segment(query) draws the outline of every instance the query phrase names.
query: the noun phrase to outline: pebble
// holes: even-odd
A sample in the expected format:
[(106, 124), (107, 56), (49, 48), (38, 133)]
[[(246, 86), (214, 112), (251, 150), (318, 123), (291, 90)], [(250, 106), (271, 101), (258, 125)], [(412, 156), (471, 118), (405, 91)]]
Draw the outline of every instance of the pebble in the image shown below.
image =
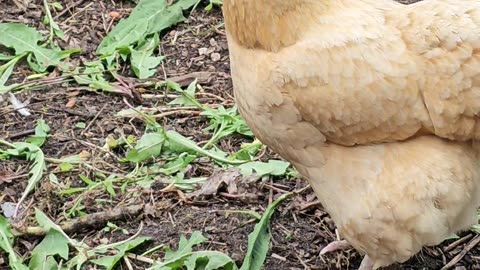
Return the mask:
[(208, 54), (208, 48), (203, 47), (198, 49), (199, 55), (204, 55)]
[(216, 62), (220, 60), (221, 59), (221, 55), (218, 53), (212, 53), (210, 56), (212, 61)]

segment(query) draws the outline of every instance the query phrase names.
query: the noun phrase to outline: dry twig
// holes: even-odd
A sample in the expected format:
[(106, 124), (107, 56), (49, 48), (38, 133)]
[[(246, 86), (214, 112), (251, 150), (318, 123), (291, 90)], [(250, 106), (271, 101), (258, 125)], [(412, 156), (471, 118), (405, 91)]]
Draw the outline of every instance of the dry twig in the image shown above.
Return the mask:
[[(64, 223), (60, 225), (61, 229), (66, 233), (76, 232), (82, 229), (94, 227), (99, 227), (104, 226), (107, 222), (121, 220), (130, 217), (139, 215), (143, 209), (143, 205), (132, 205), (134, 206), (120, 207), (113, 210), (99, 212), (87, 215), (83, 217), (77, 218), (70, 221)], [(16, 229), (18, 235), (39, 236), (45, 236), (47, 232), (44, 228), (38, 227), (20, 227)]]

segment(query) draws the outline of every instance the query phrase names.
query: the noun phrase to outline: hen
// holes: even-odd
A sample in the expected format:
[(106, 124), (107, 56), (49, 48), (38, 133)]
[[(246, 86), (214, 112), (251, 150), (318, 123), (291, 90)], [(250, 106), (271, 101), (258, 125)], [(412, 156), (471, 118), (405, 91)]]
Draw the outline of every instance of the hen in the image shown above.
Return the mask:
[(436, 245), (453, 233), (467, 228), (476, 221), (476, 210), (480, 203), (480, 178), (479, 151), (474, 142), (480, 138), (480, 109), (480, 0), (428, 0), (409, 5), (403, 5), (392, 0), (224, 0), (224, 15), (228, 38), (235, 95), (240, 112), (258, 138), (290, 162), (308, 180), (322, 204), (335, 222), (342, 236), (356, 249), (366, 254), (361, 269), (377, 268), (397, 262), (404, 262), (426, 245)]

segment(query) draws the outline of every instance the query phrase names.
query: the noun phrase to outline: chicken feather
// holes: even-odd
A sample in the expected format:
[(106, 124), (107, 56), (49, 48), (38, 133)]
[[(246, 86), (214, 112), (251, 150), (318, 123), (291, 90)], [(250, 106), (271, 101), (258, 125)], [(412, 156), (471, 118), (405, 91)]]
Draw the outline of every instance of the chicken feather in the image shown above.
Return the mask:
[(374, 268), (405, 261), (426, 245), (435, 245), (457, 231), (466, 229), (476, 221), (476, 210), (480, 203), (480, 180), (479, 151), (476, 142), (480, 136), (479, 120), (480, 106), (480, 1), (462, 0), (427, 0), (410, 5), (403, 5), (390, 0), (223, 0), (235, 95), (239, 110), (254, 133), (260, 140), (293, 164), (310, 183), (322, 204), (334, 220), (342, 235), (357, 249), (367, 254), (374, 263)]

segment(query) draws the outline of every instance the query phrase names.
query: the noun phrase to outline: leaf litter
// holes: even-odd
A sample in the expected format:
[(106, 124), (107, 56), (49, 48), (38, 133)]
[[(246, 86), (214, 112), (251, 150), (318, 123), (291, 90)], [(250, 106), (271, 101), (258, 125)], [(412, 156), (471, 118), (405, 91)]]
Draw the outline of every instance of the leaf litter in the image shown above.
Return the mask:
[[(5, 33), (18, 26), (30, 42), (29, 46), (8, 39), (0, 50), (0, 91), (14, 93), (31, 112), (32, 116), (20, 116), (5, 101), (0, 101), (0, 137), (4, 143), (0, 150), (0, 185), (3, 190), (0, 203), (5, 207), (23, 200), (19, 223), (0, 217), (0, 248), (4, 249), (3, 264), (16, 269), (31, 267), (57, 268), (60, 263), (72, 269), (85, 265), (95, 265), (110, 269), (173, 269), (202, 267), (206, 269), (302, 269), (307, 266), (313, 269), (335, 269), (358, 265), (361, 256), (351, 250), (323, 257), (318, 256), (319, 250), (328, 242), (335, 239), (334, 225), (322, 209), (318, 208), (311, 191), (288, 164), (255, 140), (233, 105), (228, 65), (228, 53), (218, 1), (139, 1), (138, 5), (127, 1), (119, 3), (79, 1), (76, 6), (69, 1), (44, 1), (26, 2), (25, 7), (16, 8), (14, 2), (0, 3), (0, 14)], [(406, 269), (435, 268), (442, 265), (443, 246), (428, 249), (405, 265)], [(472, 248), (458, 264), (468, 266), (477, 264), (478, 250)], [(447, 255), (450, 259), (460, 253), (464, 245), (450, 246)], [(459, 236), (468, 244), (474, 236), (468, 232)]]

